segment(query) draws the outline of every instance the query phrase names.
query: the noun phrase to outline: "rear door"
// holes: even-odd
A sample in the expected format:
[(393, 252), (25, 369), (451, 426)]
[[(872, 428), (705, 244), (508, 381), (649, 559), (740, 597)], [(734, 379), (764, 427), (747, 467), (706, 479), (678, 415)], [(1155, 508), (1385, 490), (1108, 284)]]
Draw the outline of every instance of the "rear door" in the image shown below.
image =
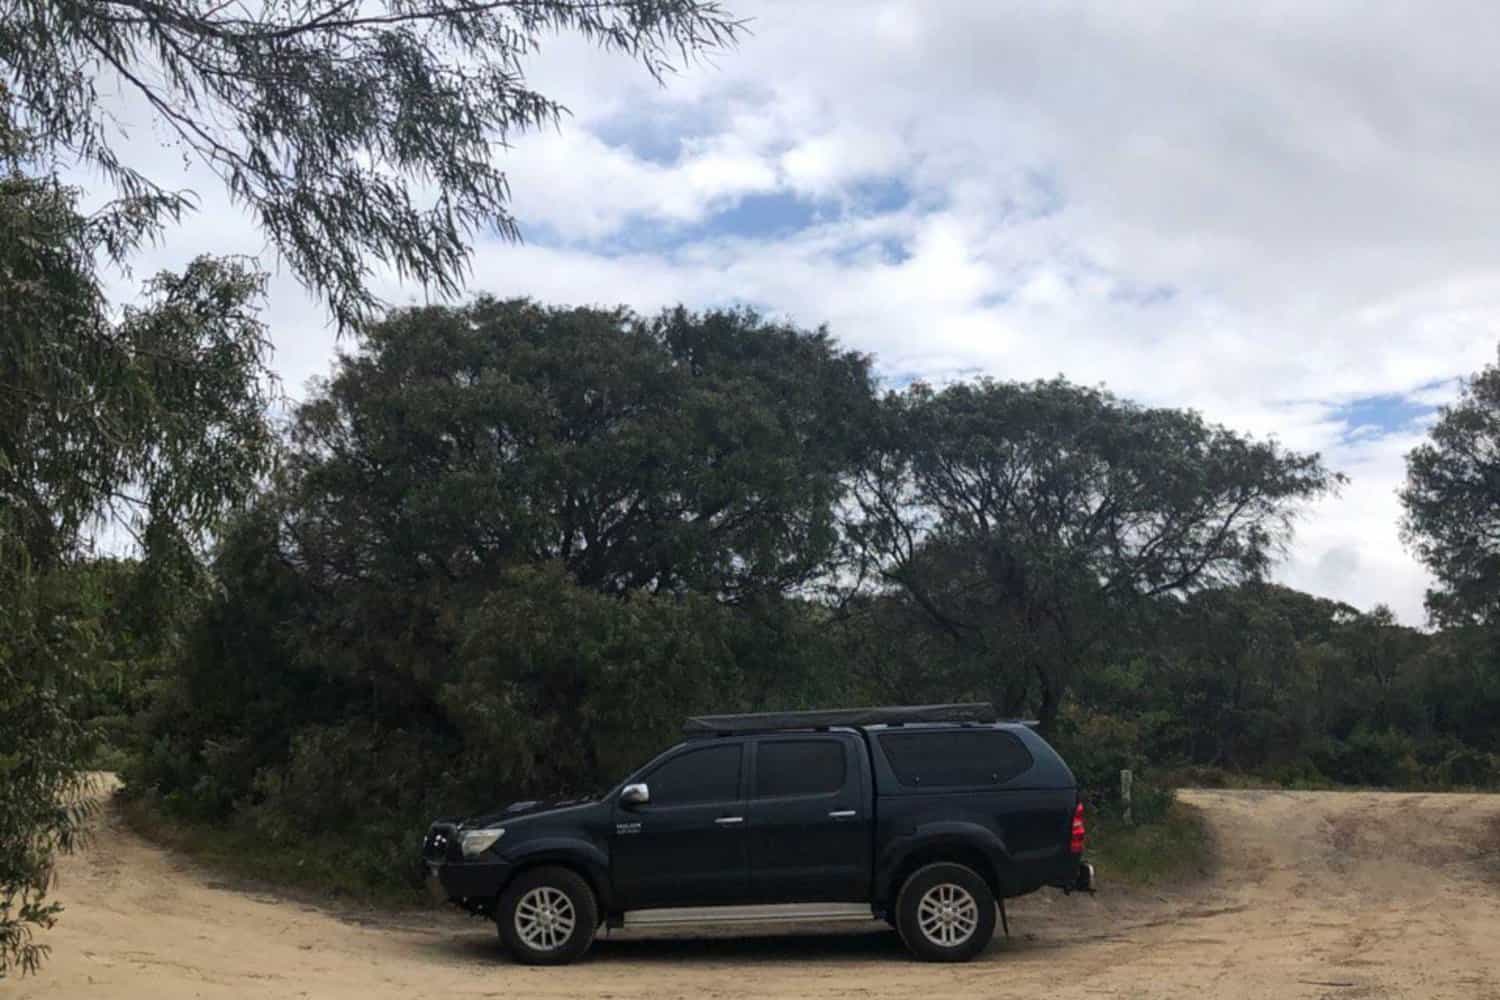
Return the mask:
[(745, 902), (748, 869), (744, 786), (746, 748), (741, 742), (713, 742), (700, 746), (689, 746), (633, 779), (648, 784), (650, 803), (629, 807), (616, 803), (611, 858), (612, 876), (621, 909), (730, 904)]
[(853, 734), (788, 734), (755, 739), (751, 791), (747, 818), (750, 861), (750, 894), (758, 902), (858, 902), (870, 899), (872, 833), (871, 794), (864, 747)]

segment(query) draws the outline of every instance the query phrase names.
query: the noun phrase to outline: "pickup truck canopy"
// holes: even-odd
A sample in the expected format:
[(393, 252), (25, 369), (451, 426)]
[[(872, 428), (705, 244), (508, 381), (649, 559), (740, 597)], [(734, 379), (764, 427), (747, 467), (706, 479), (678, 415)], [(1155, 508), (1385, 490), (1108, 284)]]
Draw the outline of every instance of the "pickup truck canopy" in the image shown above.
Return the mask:
[(988, 702), (914, 706), (893, 706), (830, 710), (759, 713), (690, 717), (684, 724), (683, 731), (689, 738), (798, 729), (811, 729), (841, 726), (901, 725), (919, 723), (961, 722), (990, 723), (997, 721), (995, 709)]

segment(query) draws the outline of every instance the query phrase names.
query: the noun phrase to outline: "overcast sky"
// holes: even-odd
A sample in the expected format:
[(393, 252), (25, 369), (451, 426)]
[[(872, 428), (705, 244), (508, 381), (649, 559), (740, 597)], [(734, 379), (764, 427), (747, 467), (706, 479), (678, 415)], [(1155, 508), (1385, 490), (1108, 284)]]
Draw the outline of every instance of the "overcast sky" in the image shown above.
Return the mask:
[[(1500, 130), (1500, 12), (1487, 4), (1010, 4), (994, 0), (822, 1), (725, 0), (753, 25), (742, 45), (657, 87), (637, 66), (568, 41), (553, 42), (532, 65), (532, 80), (575, 111), (559, 132), (523, 137), (505, 159), (526, 244), (479, 243), (472, 288), (559, 303), (710, 306), (742, 302), (807, 326), (826, 323), (845, 344), (876, 354), (880, 374), (894, 382), (984, 374), (1020, 380), (1059, 374), (1150, 404), (1191, 406), (1226, 425), (1321, 453), (1351, 480), (1341, 496), (1309, 509), (1278, 579), (1365, 608), (1385, 601), (1408, 623), (1421, 624), (1425, 573), (1402, 548), (1396, 531), (1403, 458), (1465, 375), (1495, 359), (1500, 292)], [(269, 306), (281, 371), (292, 394), (329, 366), (336, 345), (318, 304), (282, 275)], [(205, 203), (140, 269), (183, 262), (197, 252), (249, 251), (276, 265), (248, 218), (223, 202), (211, 183), (187, 175)], [(420, 289), (389, 289), (395, 302), (420, 301)], [(147, 129), (131, 141), (156, 144)]]

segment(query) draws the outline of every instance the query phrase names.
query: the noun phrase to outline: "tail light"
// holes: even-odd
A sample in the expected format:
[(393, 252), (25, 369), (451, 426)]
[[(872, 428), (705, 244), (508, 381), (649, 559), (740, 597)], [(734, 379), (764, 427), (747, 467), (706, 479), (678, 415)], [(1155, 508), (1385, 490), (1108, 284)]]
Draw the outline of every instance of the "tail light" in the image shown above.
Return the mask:
[(1081, 855), (1084, 850), (1086, 831), (1084, 819), (1084, 804), (1080, 801), (1076, 806), (1073, 816), (1071, 827), (1070, 846), (1070, 853), (1074, 855)]

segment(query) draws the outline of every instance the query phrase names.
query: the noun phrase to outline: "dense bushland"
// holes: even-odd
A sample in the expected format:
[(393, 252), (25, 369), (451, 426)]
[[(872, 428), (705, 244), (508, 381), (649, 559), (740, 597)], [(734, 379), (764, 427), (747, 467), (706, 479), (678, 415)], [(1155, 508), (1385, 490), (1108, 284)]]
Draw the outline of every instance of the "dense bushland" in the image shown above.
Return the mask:
[(836, 508), (875, 407), (867, 361), (829, 339), (734, 313), (637, 318), (620, 311), (542, 309), (528, 304), (481, 301), (467, 309), (402, 312), (372, 333), (298, 416), (281, 472), (257, 505), (226, 532), (214, 557), (214, 587), (186, 638), (178, 666), (148, 716), (142, 757), (130, 781), (180, 815), (249, 824), (272, 844), (342, 836), (366, 843), (378, 878), (402, 871), (421, 818), (516, 794), (595, 787), (654, 750), (688, 710), (721, 706), (844, 701), (846, 679), (830, 657), (826, 624), (788, 596), (813, 584), (839, 551)]
[(602, 789), (671, 738), (691, 711), (982, 698), (1041, 721), (1065, 749), (1099, 809), (1111, 810), (1119, 768), (1140, 771), (1135, 814), (1148, 821), (1168, 807), (1162, 785), (1178, 771), (1198, 780), (1484, 785), (1496, 779), (1492, 719), (1500, 689), (1483, 633), (1458, 629), (1432, 634), (1263, 582), (1300, 502), (1338, 486), (1319, 461), (1209, 424), (1190, 412), (1147, 409), (1068, 382), (971, 382), (882, 394), (865, 359), (829, 337), (735, 311), (638, 317), (624, 310), (559, 309), (482, 299), (467, 307), (399, 311), (365, 335), (296, 414), (276, 476), (219, 540), (208, 575), (142, 719), (129, 788), (161, 814), (340, 863), (354, 888), (382, 888), (404, 879), (425, 820), (516, 796)]

